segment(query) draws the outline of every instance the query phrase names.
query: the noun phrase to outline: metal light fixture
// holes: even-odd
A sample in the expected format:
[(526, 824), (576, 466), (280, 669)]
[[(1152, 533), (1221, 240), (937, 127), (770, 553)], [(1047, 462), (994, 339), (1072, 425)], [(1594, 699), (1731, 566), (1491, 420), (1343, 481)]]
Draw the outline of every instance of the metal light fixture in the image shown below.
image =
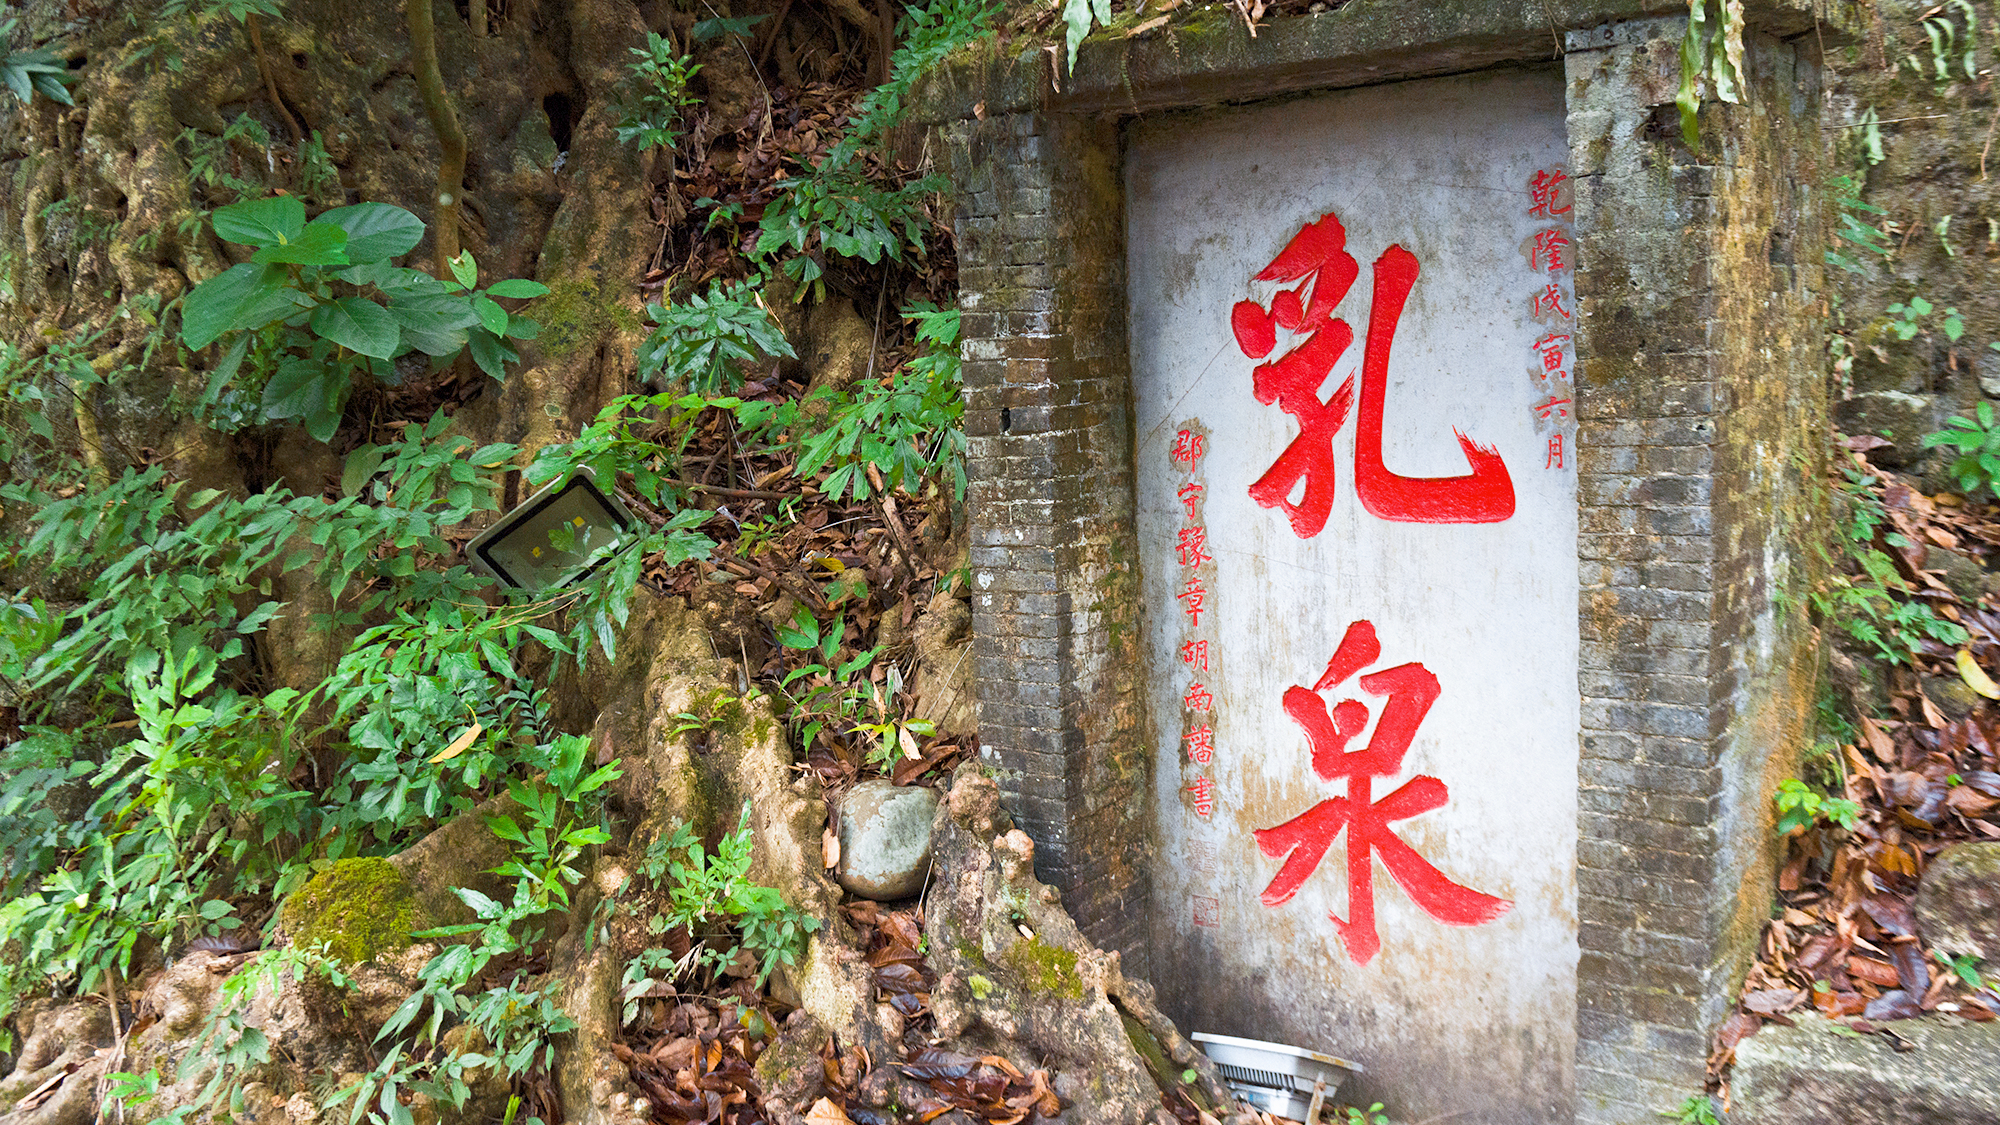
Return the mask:
[(609, 559), (610, 555), (639, 538), (635, 519), (624, 506), (596, 486), (593, 474), (585, 467), (537, 492), (469, 543), (466, 552), (474, 568), (512, 586), (538, 593), (554, 590), (576, 582)]
[(1271, 1114), (1303, 1121), (1308, 1117), (1315, 1085), (1324, 1080), (1324, 1094), (1330, 1098), (1344, 1079), (1363, 1070), (1358, 1064), (1328, 1055), (1284, 1044), (1197, 1032), (1191, 1036), (1215, 1064), (1233, 1091), (1242, 1099)]

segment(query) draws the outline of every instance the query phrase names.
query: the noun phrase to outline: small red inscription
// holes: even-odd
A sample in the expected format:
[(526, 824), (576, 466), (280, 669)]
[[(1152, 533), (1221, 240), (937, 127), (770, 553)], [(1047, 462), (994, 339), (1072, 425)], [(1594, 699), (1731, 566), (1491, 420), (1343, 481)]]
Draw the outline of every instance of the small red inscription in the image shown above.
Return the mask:
[(1536, 232), (1530, 255), (1531, 268), (1540, 271), (1550, 271), (1565, 268), (1565, 252), (1571, 242), (1558, 228), (1549, 228)]
[(1211, 816), (1216, 805), (1215, 794), (1216, 788), (1213, 779), (1206, 777), (1197, 777), (1185, 790), (1192, 795), (1194, 810), (1199, 817), (1205, 819)]
[(1564, 467), (1564, 435), (1558, 432), (1549, 439), (1547, 455), (1545, 461), (1545, 468), (1555, 468), (1559, 469)]
[(1197, 566), (1212, 559), (1205, 551), (1206, 541), (1206, 528), (1201, 526), (1183, 528), (1179, 530), (1176, 551), (1181, 565), (1185, 567)]
[(1205, 492), (1205, 488), (1201, 483), (1189, 482), (1181, 486), (1177, 494), (1185, 509), (1187, 517), (1191, 519), (1195, 518), (1197, 505)]
[(1198, 713), (1206, 713), (1212, 709), (1213, 697), (1200, 681), (1191, 684), (1184, 695), (1183, 704), (1185, 709)]
[(1188, 577), (1185, 587), (1176, 597), (1182, 602), (1184, 611), (1189, 617), (1191, 627), (1198, 627), (1207, 591), (1202, 585), (1200, 577), (1197, 575)]
[(1343, 830), (1347, 833), (1348, 920), (1329, 913), (1352, 961), (1366, 965), (1381, 948), (1375, 920), (1373, 857), (1377, 855), (1409, 897), (1436, 920), (1457, 925), (1475, 925), (1495, 920), (1511, 908), (1511, 902), (1454, 883), (1390, 830), (1390, 824), (1446, 805), (1449, 794), (1444, 782), (1432, 776), (1417, 776), (1377, 801), (1372, 794), (1374, 778), (1396, 775), (1420, 723), (1441, 692), (1438, 680), (1421, 664), (1409, 663), (1360, 677), (1359, 686), (1367, 694), (1386, 697), (1376, 729), (1366, 749), (1350, 752), (1345, 747), (1367, 725), (1368, 707), (1355, 699), (1343, 700), (1330, 711), (1318, 692), (1333, 688), (1380, 656), (1380, 645), (1370, 621), (1352, 622), (1323, 674), (1311, 690), (1294, 686), (1283, 694), (1284, 711), (1306, 732), (1314, 772), (1327, 782), (1346, 778), (1347, 796), (1322, 800), (1295, 819), (1253, 833), (1264, 856), (1284, 861), (1260, 899), (1272, 908), (1291, 900)]
[(1188, 757), (1197, 764), (1206, 765), (1213, 760), (1213, 732), (1212, 727), (1205, 725), (1188, 732), (1184, 737), (1184, 745)]
[(1563, 319), (1573, 319), (1571, 312), (1563, 304), (1563, 294), (1558, 283), (1551, 281), (1545, 289), (1532, 297), (1532, 315), (1539, 318), (1551, 313)]
[(1546, 421), (1553, 417), (1565, 420), (1569, 415), (1569, 410), (1571, 403), (1570, 398), (1551, 396), (1548, 400), (1534, 405), (1533, 409), (1539, 419)]
[(1537, 170), (1530, 179), (1529, 188), (1531, 203), (1529, 214), (1534, 217), (1551, 218), (1573, 211), (1572, 205), (1566, 203), (1558, 208), (1562, 186), (1570, 179), (1561, 168)]
[(1171, 455), (1173, 462), (1184, 464), (1192, 469), (1205, 452), (1205, 436), (1183, 428), (1177, 432)]
[(1206, 927), (1220, 927), (1220, 903), (1218, 898), (1207, 896), (1191, 896), (1192, 908), (1192, 920), (1194, 925)]
[(1208, 643), (1207, 639), (1185, 642), (1182, 647), (1182, 655), (1184, 663), (1191, 665), (1204, 672), (1208, 671), (1209, 663)]

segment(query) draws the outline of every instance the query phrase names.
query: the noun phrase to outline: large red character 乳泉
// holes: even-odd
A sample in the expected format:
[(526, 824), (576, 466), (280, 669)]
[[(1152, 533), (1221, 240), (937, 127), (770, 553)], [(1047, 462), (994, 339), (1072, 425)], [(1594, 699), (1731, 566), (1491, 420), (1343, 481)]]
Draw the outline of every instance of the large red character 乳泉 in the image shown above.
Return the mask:
[(1285, 861), (1260, 898), (1266, 906), (1276, 907), (1292, 899), (1343, 830), (1347, 833), (1348, 919), (1329, 914), (1351, 959), (1365, 966), (1380, 949), (1374, 909), (1373, 860), (1376, 855), (1408, 895), (1433, 918), (1453, 925), (1476, 925), (1497, 919), (1513, 904), (1454, 883), (1395, 834), (1389, 824), (1445, 805), (1449, 795), (1445, 784), (1435, 777), (1417, 776), (1377, 801), (1372, 794), (1374, 778), (1396, 775), (1419, 725), (1441, 691), (1437, 679), (1422, 664), (1410, 663), (1360, 677), (1359, 685), (1368, 694), (1387, 697), (1375, 733), (1365, 749), (1348, 753), (1345, 745), (1366, 726), (1370, 714), (1365, 704), (1348, 698), (1329, 711), (1318, 692), (1333, 688), (1380, 656), (1380, 645), (1371, 622), (1352, 623), (1323, 674), (1311, 690), (1296, 686), (1287, 690), (1282, 701), (1287, 714), (1306, 731), (1314, 772), (1325, 781), (1347, 778), (1347, 796), (1326, 799), (1288, 822), (1253, 832), (1262, 854)]
[[(1311, 538), (1323, 528), (1331, 510), (1336, 475), (1332, 442), (1354, 401), (1353, 378), (1346, 379), (1328, 400), (1319, 398), (1320, 389), (1354, 338), (1350, 325), (1332, 315), (1359, 275), (1357, 262), (1345, 251), (1346, 231), (1331, 211), (1303, 228), (1255, 279), (1299, 284), (1276, 292), (1268, 309), (1254, 301), (1239, 301), (1231, 311), (1232, 330), (1241, 350), (1252, 359), (1264, 359), (1275, 347), (1278, 327), (1304, 337), (1302, 342), (1253, 371), (1253, 389), (1260, 404), (1275, 404), (1298, 420), (1300, 433), (1248, 492), (1261, 506), (1282, 508), (1299, 538)], [(1400, 317), (1420, 272), (1418, 260), (1400, 245), (1391, 245), (1374, 264), (1373, 298), (1362, 365), (1355, 457), (1356, 491), (1365, 509), (1378, 518), (1400, 522), (1449, 523), (1499, 522), (1515, 511), (1515, 495), (1508, 471), (1499, 453), (1454, 430), (1471, 470), (1467, 475), (1437, 478), (1404, 477), (1387, 470), (1382, 457), (1383, 418), (1389, 362)], [(1303, 495), (1296, 505), (1288, 498), (1303, 480)]]

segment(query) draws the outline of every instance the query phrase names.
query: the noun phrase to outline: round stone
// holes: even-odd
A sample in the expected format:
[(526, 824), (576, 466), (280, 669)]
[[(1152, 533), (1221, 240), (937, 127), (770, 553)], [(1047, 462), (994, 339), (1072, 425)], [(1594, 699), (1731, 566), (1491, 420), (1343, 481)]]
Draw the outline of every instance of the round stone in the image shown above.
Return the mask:
[(1922, 877), (1914, 904), (1918, 928), (1927, 942), (1946, 955), (1977, 957), (1989, 965), (2000, 956), (2000, 842), (1966, 842), (1949, 846), (1938, 853)]
[(841, 853), (836, 875), (840, 884), (850, 892), (874, 900), (883, 901), (912, 896), (921, 890), (931, 865), (931, 828), (938, 801), (935, 791), (927, 788), (897, 786), (886, 780), (871, 780), (856, 785), (842, 800), (838, 833)]

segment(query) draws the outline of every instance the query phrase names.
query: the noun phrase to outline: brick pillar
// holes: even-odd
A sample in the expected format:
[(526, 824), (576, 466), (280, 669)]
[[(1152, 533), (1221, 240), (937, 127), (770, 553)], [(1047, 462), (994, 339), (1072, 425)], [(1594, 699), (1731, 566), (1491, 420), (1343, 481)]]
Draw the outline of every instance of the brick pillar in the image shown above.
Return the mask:
[(945, 130), (959, 205), (956, 227), (962, 296), (974, 637), (982, 761), (996, 772), (1008, 811), (1037, 842), (1037, 876), (1063, 891), (1066, 905), (1092, 941), (1123, 953), (1127, 968), (1143, 975), (1149, 890), (1144, 842), (1147, 769), (1137, 695), (1140, 665), (1133, 536), (1129, 361), (1125, 332), (1123, 212), (1116, 127), (1077, 117), (1021, 113), (955, 123)]
[(1747, 105), (1704, 108), (1700, 153), (1684, 146), (1674, 104), (1683, 19), (1633, 21), (1570, 34), (1566, 59), (1578, 246), (1582, 757), (1579, 798), (1578, 1122), (1638, 1125), (1702, 1089), (1708, 1040), (1728, 1011), (1772, 902), (1773, 829), (1768, 796), (1809, 737), (1818, 648), (1803, 609), (1812, 483), (1823, 471), (1825, 392), (1821, 348), (1817, 55), (1811, 34), (1788, 42), (1749, 35)]

